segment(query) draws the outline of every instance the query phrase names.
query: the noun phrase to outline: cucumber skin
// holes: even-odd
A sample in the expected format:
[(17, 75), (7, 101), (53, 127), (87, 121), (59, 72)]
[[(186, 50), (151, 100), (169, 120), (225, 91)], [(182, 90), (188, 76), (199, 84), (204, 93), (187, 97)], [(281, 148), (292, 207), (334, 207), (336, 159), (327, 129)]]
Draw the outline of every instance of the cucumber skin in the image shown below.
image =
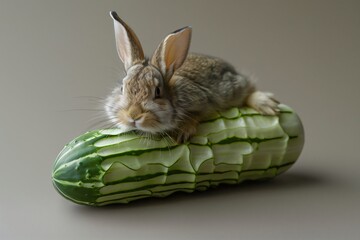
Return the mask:
[[(292, 109), (285, 105), (280, 105), (281, 113), (277, 116), (261, 116), (252, 109), (240, 108), (238, 117), (229, 116), (229, 111), (201, 124), (197, 135), (207, 143), (198, 142), (195, 137), (188, 143), (180, 145), (165, 143), (170, 146), (164, 146), (164, 140), (159, 143), (155, 140), (146, 140), (132, 133), (120, 134), (120, 130), (97, 130), (88, 132), (76, 138), (64, 147), (55, 161), (53, 168), (52, 179), (55, 188), (62, 196), (78, 204), (100, 206), (117, 203), (125, 203), (142, 198), (151, 197), (164, 197), (178, 191), (191, 192), (198, 190), (205, 190), (223, 183), (228, 184), (234, 184), (249, 180), (258, 180), (272, 178), (290, 168), (298, 158), (304, 145), (304, 131), (300, 119)], [(202, 135), (201, 126), (206, 130), (207, 124), (223, 119), (231, 121), (246, 117), (250, 122), (255, 119), (260, 122), (260, 126), (251, 127), (245, 126), (240, 127), (248, 134), (254, 136), (245, 138), (228, 137), (214, 144), (206, 137), (208, 133)], [(252, 152), (244, 154), (238, 153), (241, 157), (234, 162), (230, 159), (225, 158), (223, 162), (214, 160), (215, 149), (225, 147), (223, 154), (236, 154), (234, 148), (226, 149), (229, 144), (235, 144), (252, 148)], [(149, 160), (146, 156), (142, 160), (143, 154), (151, 151), (157, 154), (180, 152), (180, 158), (167, 167), (167, 159)], [(262, 127), (261, 122), (269, 119), (277, 124), (273, 131), (278, 133), (270, 139), (258, 137), (269, 129)], [(146, 146), (141, 150), (132, 150), (133, 144), (131, 140), (114, 144), (106, 142), (119, 136), (127, 136), (135, 142)], [(200, 148), (199, 157), (209, 153), (212, 157), (199, 163), (190, 156)], [(111, 150), (124, 146), (131, 149), (106, 156), (102, 154), (107, 148)], [(268, 151), (262, 151), (263, 147), (270, 144)], [(121, 177), (123, 170), (131, 175)], [(148, 141), (155, 142), (152, 147), (148, 147)], [(208, 165), (208, 169), (201, 169), (203, 165)], [(134, 163), (141, 165), (132, 168)], [(114, 155), (119, 159), (111, 160)], [(257, 133), (248, 133), (255, 130)], [(139, 159), (134, 161), (129, 158)], [(156, 167), (154, 171), (150, 169)], [(99, 145), (101, 141), (105, 142)], [(206, 148), (205, 152), (201, 151)]]

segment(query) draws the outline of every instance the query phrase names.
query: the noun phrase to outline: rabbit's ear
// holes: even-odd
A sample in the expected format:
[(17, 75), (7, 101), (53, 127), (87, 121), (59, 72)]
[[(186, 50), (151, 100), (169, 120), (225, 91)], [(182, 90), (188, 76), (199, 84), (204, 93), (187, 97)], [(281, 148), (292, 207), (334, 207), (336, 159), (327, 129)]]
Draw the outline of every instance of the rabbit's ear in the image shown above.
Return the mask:
[(126, 71), (133, 65), (141, 62), (145, 59), (142, 47), (139, 40), (133, 30), (121, 19), (119, 17), (115, 11), (110, 11), (110, 15), (114, 21), (114, 25), (116, 44), (118, 54), (120, 58), (124, 65)]
[(177, 68), (178, 69), (182, 65), (185, 60), (187, 56), (190, 44), (191, 38), (191, 34), (192, 30), (191, 27), (184, 27), (168, 35), (164, 40), (158, 47), (153, 55), (151, 59), (151, 64), (158, 68), (161, 72), (163, 76), (166, 80), (170, 79)]

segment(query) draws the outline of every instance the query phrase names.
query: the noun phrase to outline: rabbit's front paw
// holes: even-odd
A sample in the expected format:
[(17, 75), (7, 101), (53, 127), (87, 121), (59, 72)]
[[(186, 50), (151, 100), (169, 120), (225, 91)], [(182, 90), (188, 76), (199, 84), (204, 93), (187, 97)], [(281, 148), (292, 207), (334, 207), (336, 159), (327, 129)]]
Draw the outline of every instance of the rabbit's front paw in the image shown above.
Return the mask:
[(198, 122), (196, 120), (192, 119), (191, 119), (182, 124), (177, 131), (172, 134), (173, 139), (179, 144), (186, 143), (197, 131)]

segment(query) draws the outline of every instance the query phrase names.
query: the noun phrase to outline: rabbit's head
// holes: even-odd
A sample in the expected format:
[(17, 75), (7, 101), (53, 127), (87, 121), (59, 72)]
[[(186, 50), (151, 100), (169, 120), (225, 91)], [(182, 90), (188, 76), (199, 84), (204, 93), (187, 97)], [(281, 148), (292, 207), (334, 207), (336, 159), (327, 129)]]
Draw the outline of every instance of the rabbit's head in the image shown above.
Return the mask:
[(187, 56), (191, 37), (191, 27), (186, 27), (178, 30), (168, 35), (160, 44), (154, 53), (150, 60), (146, 59), (140, 42), (134, 32), (115, 12), (111, 12), (110, 14), (114, 21), (114, 25), (116, 42), (116, 48), (119, 56), (124, 65), (126, 75), (116, 88), (113, 91), (107, 99), (105, 107), (110, 120), (117, 126), (126, 130), (138, 130), (154, 134), (172, 130), (176, 127), (176, 111), (174, 107), (170, 81), (174, 73), (184, 62)]

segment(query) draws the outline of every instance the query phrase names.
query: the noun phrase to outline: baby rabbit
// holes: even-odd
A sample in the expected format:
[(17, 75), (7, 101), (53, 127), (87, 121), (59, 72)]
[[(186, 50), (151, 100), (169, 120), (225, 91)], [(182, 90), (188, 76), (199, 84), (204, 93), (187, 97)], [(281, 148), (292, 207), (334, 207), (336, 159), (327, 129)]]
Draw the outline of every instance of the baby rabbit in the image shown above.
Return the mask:
[(234, 107), (249, 106), (266, 115), (275, 115), (278, 111), (278, 103), (271, 93), (257, 91), (253, 82), (247, 77), (237, 72), (232, 65), (218, 58), (197, 54), (188, 54), (192, 31), (191, 27), (185, 27), (175, 31), (167, 36), (160, 44), (150, 59), (145, 59), (142, 47), (133, 30), (116, 14), (113, 10), (110, 14), (113, 19), (114, 24), (117, 52), (124, 65), (126, 75), (120, 84), (113, 91), (107, 99), (105, 109), (110, 120), (119, 127), (125, 130), (137, 130), (151, 134), (168, 135), (179, 143), (185, 142), (195, 134), (198, 123), (207, 115), (215, 111), (219, 111)]

